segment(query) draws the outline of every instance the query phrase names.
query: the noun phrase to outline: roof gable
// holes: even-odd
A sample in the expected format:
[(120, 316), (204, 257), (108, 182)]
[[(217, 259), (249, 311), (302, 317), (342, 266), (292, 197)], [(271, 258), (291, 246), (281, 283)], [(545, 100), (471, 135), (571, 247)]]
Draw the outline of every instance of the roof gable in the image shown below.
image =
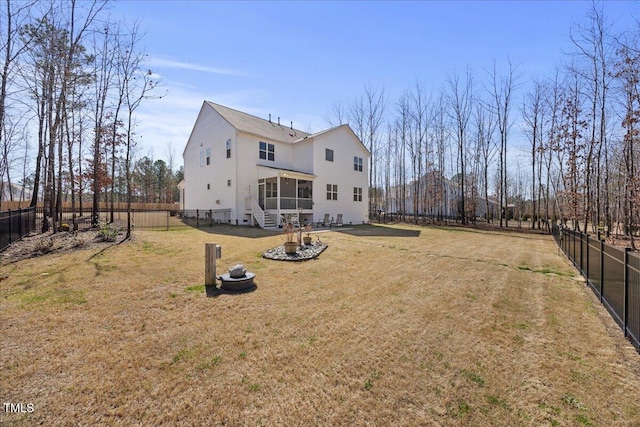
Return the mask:
[(239, 131), (252, 134), (263, 138), (281, 142), (291, 143), (308, 135), (307, 133), (290, 127), (285, 126), (236, 110), (212, 102), (204, 101), (230, 124)]
[(359, 144), (366, 154), (367, 156), (371, 156), (371, 154), (364, 144), (358, 137), (348, 124), (342, 124), (329, 129), (323, 130), (310, 135), (306, 135), (296, 141), (294, 141), (298, 143), (306, 140), (324, 135), (341, 129), (346, 130), (352, 138)]

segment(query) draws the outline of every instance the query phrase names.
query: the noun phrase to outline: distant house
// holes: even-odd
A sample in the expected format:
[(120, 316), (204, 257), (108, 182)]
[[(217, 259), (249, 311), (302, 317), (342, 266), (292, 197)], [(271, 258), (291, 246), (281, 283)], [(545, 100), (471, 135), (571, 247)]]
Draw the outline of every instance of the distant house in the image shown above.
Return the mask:
[[(455, 218), (460, 216), (460, 198), (461, 190), (455, 179), (448, 179), (434, 172), (429, 172), (421, 177), (417, 186), (416, 181), (412, 181), (404, 186), (393, 186), (389, 188), (389, 194), (385, 197), (386, 203), (382, 210), (394, 214), (404, 213), (411, 216), (417, 211), (418, 215)], [(482, 195), (477, 195), (475, 201), (475, 218), (499, 218), (499, 203), (495, 196), (489, 196), (486, 200)], [(508, 204), (506, 208), (501, 211), (510, 219), (514, 217), (514, 204)], [(416, 191), (419, 187), (420, 195), (416, 200)], [(468, 205), (467, 209), (474, 209)], [(487, 213), (487, 204), (489, 209)]]
[[(386, 198), (386, 205), (382, 210), (390, 213), (394, 213), (412, 215), (416, 213), (421, 216), (432, 216), (455, 217), (458, 215), (459, 188), (450, 180), (434, 172), (430, 172), (422, 176), (419, 181), (413, 181), (403, 186), (393, 186), (388, 189), (389, 193)], [(419, 191), (419, 196), (415, 193)]]
[(219, 211), (224, 210), (231, 223), (243, 225), (259, 225), (265, 228), (278, 226), (286, 215), (299, 214), (301, 224), (320, 222), (326, 214), (335, 219), (342, 213), (343, 223), (361, 224), (368, 221), (368, 160), (370, 153), (347, 124), (310, 134), (273, 121), (259, 118), (212, 102), (204, 101), (183, 153), (184, 165), (184, 182), (180, 183), (181, 207), (186, 210)]

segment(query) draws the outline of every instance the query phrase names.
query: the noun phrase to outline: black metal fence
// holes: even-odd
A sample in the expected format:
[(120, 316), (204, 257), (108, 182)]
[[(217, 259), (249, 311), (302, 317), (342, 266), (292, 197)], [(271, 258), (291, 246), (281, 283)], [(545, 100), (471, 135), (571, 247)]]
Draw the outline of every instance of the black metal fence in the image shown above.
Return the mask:
[(24, 208), (26, 209), (12, 210), (0, 212), (0, 251), (2, 251), (12, 243), (23, 238), (34, 230), (35, 223), (36, 209), (34, 208)]
[[(131, 223), (132, 229), (144, 229), (167, 230), (171, 228), (188, 227), (180, 218), (180, 213), (176, 210), (161, 210), (131, 209)], [(83, 230), (91, 228), (93, 215), (92, 210), (86, 210), (81, 214), (77, 209), (75, 212), (70, 208), (62, 208), (60, 225), (66, 225), (71, 229)], [(114, 209), (113, 213), (109, 210), (98, 210), (97, 218), (98, 224), (109, 223), (121, 229), (126, 229), (127, 225), (127, 209)], [(44, 217), (44, 210), (40, 208), (38, 210), (37, 220), (41, 222)]]
[(640, 256), (630, 252), (629, 248), (622, 248), (609, 245), (595, 237), (565, 228), (561, 228), (554, 224), (552, 230), (555, 241), (585, 278), (587, 284), (594, 292), (633, 345), (640, 353)]
[[(131, 221), (132, 229), (159, 230), (164, 230), (193, 227), (198, 228), (212, 227), (221, 224), (231, 224), (231, 209), (205, 210), (153, 210), (131, 209)], [(0, 252), (7, 248), (10, 244), (33, 232), (39, 233), (43, 228), (43, 222), (47, 220), (45, 214), (45, 208), (41, 207), (0, 212)], [(61, 231), (82, 231), (91, 229), (93, 214), (91, 209), (81, 210), (63, 206), (57, 225)], [(127, 209), (114, 209), (113, 216), (110, 210), (99, 210), (97, 215), (99, 224), (107, 223), (122, 230), (127, 228)]]
[(213, 210), (197, 209), (195, 210), (188, 210), (180, 211), (177, 215), (183, 223), (192, 227), (200, 228), (201, 227), (209, 227), (220, 224), (231, 224), (231, 209), (219, 209)]
[[(210, 227), (220, 224), (231, 224), (231, 209), (205, 210), (152, 210), (132, 209), (131, 214), (132, 229), (164, 230), (193, 227), (197, 228)], [(0, 251), (6, 249), (11, 243), (21, 239), (32, 232), (41, 232), (46, 217), (44, 208), (40, 207), (0, 212)], [(85, 209), (81, 211), (77, 208), (63, 207), (56, 225), (62, 230), (71, 230), (83, 231), (92, 228), (93, 213), (91, 209)], [(114, 209), (112, 216), (110, 209), (97, 212), (98, 224), (107, 223), (112, 224), (121, 229), (127, 229), (127, 211), (123, 209)]]

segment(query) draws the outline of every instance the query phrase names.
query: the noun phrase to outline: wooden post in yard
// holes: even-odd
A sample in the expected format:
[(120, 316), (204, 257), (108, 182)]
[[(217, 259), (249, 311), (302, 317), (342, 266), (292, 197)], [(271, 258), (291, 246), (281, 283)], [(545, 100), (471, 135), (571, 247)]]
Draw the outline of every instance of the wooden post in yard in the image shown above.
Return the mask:
[(216, 243), (205, 243), (205, 285), (214, 286), (216, 285)]

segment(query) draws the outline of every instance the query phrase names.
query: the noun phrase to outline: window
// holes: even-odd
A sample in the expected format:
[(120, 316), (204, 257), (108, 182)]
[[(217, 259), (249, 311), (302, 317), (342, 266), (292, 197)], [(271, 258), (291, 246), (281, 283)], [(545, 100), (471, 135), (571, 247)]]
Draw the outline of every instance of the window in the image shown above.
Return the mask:
[(208, 183), (207, 186), (207, 190), (210, 190), (210, 183)]
[(211, 150), (212, 149), (208, 148), (206, 150), (206, 165), (210, 165), (211, 155)]
[(227, 180), (227, 186), (230, 187), (231, 187), (231, 180), (229, 180), (231, 179)]
[(354, 189), (353, 198), (354, 202), (362, 202), (362, 188), (354, 187)]
[(260, 141), (259, 144), (259, 158), (271, 161), (275, 161), (275, 148), (274, 144), (267, 143)]
[(226, 158), (231, 158), (231, 139), (228, 139), (226, 142)]
[(327, 200), (338, 200), (338, 187), (337, 185), (327, 184)]
[(331, 149), (325, 149), (325, 157), (326, 161), (334, 162), (334, 151)]
[(355, 158), (354, 156), (354, 170), (357, 171), (362, 172), (363, 170), (363, 159), (361, 158), (356, 156)]

